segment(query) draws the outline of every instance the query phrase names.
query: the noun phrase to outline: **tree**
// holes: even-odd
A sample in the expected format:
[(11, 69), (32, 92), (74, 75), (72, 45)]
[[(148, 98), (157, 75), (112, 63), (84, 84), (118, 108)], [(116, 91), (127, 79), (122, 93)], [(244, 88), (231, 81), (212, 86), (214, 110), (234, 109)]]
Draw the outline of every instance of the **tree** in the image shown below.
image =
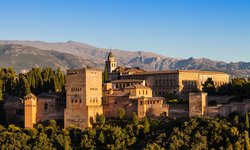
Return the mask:
[(225, 85), (221, 85), (218, 89), (218, 92), (216, 92), (220, 95), (231, 95), (232, 93), (230, 90), (230, 88), (231, 84), (223, 84)]
[(70, 150), (71, 149), (70, 145), (69, 138), (68, 136), (64, 136), (64, 150)]
[(105, 123), (106, 119), (104, 115), (102, 113), (101, 115), (97, 115), (97, 119), (96, 117), (97, 121), (97, 123), (99, 123), (102, 127)]
[(250, 150), (249, 136), (249, 132), (247, 131), (245, 131), (245, 141), (246, 149), (249, 150)]
[(135, 127), (136, 126), (139, 124), (139, 120), (137, 115), (134, 111), (132, 114), (132, 123)]
[(52, 80), (52, 91), (54, 92), (58, 92), (58, 82), (56, 77), (54, 75), (54, 78)]
[(20, 74), (19, 76), (19, 80), (18, 84), (19, 92), (20, 93), (19, 96), (23, 97), (30, 93), (30, 88), (29, 84), (27, 80), (23, 74)]
[(88, 149), (93, 150), (95, 148), (95, 144), (93, 140), (92, 139), (87, 136), (89, 135), (84, 134), (81, 140), (80, 147), (80, 149)]
[(33, 138), (36, 138), (37, 134), (38, 136), (38, 131), (34, 128), (24, 128), (23, 131), (25, 133)]
[(146, 134), (150, 131), (150, 125), (147, 118), (144, 118), (143, 123), (143, 133)]
[(203, 89), (203, 91), (208, 93), (209, 94), (215, 94), (215, 89), (216, 91), (214, 83), (215, 82), (211, 79), (213, 78), (208, 78), (203, 85), (202, 91)]
[(3, 82), (1, 78), (0, 80), (0, 101), (4, 100), (3, 99)]
[(126, 114), (125, 110), (123, 108), (119, 108), (118, 111), (118, 117), (119, 119), (123, 119)]
[(0, 124), (4, 124), (5, 122), (5, 112), (4, 107), (3, 94), (2, 90), (3, 86), (2, 87), (3, 83), (1, 79), (0, 80)]
[(103, 73), (103, 81), (105, 84), (108, 80), (108, 72), (106, 66), (105, 69)]
[(57, 127), (57, 123), (54, 119), (50, 119), (52, 120), (49, 120), (49, 126), (54, 128), (55, 130)]
[(103, 132), (100, 132), (98, 139), (98, 141), (102, 144), (106, 143), (105, 142), (105, 138)]
[(240, 116), (236, 115), (233, 121), (233, 123), (236, 127), (239, 123), (239, 117)]
[(245, 115), (245, 121), (246, 129), (249, 129), (249, 117), (247, 112)]
[(64, 150), (70, 150), (71, 149), (70, 142), (69, 132), (65, 129), (62, 129), (64, 140), (64, 145), (63, 143)]
[(5, 70), (7, 71), (4, 75), (2, 79), (3, 81), (3, 91), (6, 93), (13, 95), (17, 95), (16, 91), (15, 91), (17, 83), (17, 78), (16, 74), (13, 70), (12, 68), (7, 69), (9, 70)]
[(50, 149), (52, 150), (56, 148), (53, 148), (53, 146), (49, 139), (45, 133), (40, 133), (35, 140), (35, 142), (33, 142), (33, 149), (35, 150)]

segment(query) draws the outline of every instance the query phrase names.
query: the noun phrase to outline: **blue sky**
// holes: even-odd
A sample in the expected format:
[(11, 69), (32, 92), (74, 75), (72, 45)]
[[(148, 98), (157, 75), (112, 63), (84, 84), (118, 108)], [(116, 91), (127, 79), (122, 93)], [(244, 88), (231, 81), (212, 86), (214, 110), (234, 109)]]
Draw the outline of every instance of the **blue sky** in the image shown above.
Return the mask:
[(192, 57), (200, 58), (204, 57), (217, 60), (232, 61), (246, 61), (250, 62), (250, 1), (244, 0), (0, 0), (0, 40), (39, 40), (53, 42), (62, 42), (70, 40), (86, 43), (99, 47), (106, 48), (114, 48), (128, 50), (137, 50), (150, 51), (171, 57), (185, 58)]

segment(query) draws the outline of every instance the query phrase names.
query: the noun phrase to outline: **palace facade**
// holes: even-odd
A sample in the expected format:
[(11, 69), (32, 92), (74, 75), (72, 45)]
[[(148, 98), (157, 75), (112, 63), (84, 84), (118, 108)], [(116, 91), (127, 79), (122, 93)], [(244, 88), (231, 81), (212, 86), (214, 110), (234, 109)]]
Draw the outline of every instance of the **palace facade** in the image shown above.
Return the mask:
[[(119, 67), (108, 68), (109, 72), (108, 73), (108, 78), (112, 83), (116, 82), (120, 80), (125, 82), (127, 80), (126, 84), (122, 84), (122, 86), (126, 86), (134, 83), (135, 80), (140, 80), (146, 86), (150, 87), (153, 91), (153, 96), (164, 96), (170, 93), (180, 95), (187, 95), (191, 92), (197, 91), (198, 90), (202, 91), (202, 86), (208, 78), (212, 78), (216, 87), (229, 83), (230, 79), (230, 75), (222, 72), (212, 71), (189, 70), (178, 70), (156, 71), (147, 71), (137, 68), (129, 68), (118, 66)], [(108, 58), (106, 62), (106, 67), (116, 63), (114, 55), (110, 51)], [(130, 81), (132, 83), (128, 83)]]
[[(4, 106), (6, 113), (6, 118), (8, 123), (18, 118), (23, 122), (25, 127), (30, 127), (39, 122), (51, 119), (59, 119), (64, 120), (64, 126), (67, 127), (73, 125), (83, 128), (92, 126), (98, 115), (103, 115), (107, 117), (116, 117), (120, 109), (126, 110), (126, 117), (131, 117), (133, 113), (137, 114), (139, 118), (148, 117), (157, 117), (161, 115), (166, 115), (170, 117), (187, 117), (208, 115), (213, 116), (220, 114), (226, 116), (234, 110), (239, 110), (242, 114), (250, 110), (250, 102), (244, 100), (244, 104), (230, 104), (227, 101), (227, 105), (209, 106), (206, 93), (191, 93), (194, 91), (202, 90), (202, 86), (208, 78), (212, 78), (216, 87), (229, 83), (229, 75), (225, 73), (212, 71), (184, 70), (154, 71), (148, 71), (138, 68), (129, 68), (118, 66), (114, 56), (110, 51), (106, 63), (105, 68), (108, 73), (108, 78), (111, 82), (102, 84), (102, 70), (90, 68), (72, 69), (67, 70), (66, 77), (66, 98), (54, 93), (46, 93), (36, 96), (31, 93), (26, 96), (22, 99), (15, 97), (6, 98)], [(189, 96), (189, 104), (166, 104), (164, 96), (169, 93)]]

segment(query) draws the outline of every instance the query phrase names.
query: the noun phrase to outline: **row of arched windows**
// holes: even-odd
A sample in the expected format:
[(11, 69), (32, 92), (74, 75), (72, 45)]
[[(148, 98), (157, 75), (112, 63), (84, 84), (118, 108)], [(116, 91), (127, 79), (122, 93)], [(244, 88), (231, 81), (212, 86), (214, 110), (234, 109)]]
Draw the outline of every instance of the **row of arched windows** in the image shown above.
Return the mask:
[(148, 95), (148, 90), (139, 90), (139, 95), (142, 95), (140, 94), (144, 95)]
[(98, 98), (96, 96), (95, 98), (91, 98), (90, 101), (90, 103), (98, 103)]
[[(159, 100), (155, 101), (148, 101), (144, 103), (146, 104), (158, 104), (159, 102)], [(140, 105), (144, 104), (142, 103), (144, 102), (140, 101)]]
[(155, 80), (155, 84), (154, 82), (155, 86), (171, 86), (178, 85), (178, 83), (176, 79), (171, 79), (173, 80)]
[(79, 92), (83, 89), (80, 88), (71, 88), (71, 92)]
[(111, 67), (116, 67), (116, 64), (115, 63), (111, 63)]
[(82, 100), (80, 99), (71, 99), (71, 103), (82, 103)]

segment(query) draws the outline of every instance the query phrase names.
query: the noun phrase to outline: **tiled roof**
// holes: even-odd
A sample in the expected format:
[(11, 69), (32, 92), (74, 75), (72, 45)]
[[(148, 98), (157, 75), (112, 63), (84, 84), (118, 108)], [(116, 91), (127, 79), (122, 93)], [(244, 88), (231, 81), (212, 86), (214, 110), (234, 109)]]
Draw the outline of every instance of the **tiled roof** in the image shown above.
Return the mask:
[(117, 92), (119, 93), (114, 93), (111, 95), (109, 96), (119, 96), (117, 97), (129, 96), (131, 94), (128, 92)]
[[(134, 73), (129, 75), (148, 75), (163, 74), (171, 74), (186, 73), (193, 73), (208, 74), (223, 74), (227, 75), (226, 73), (217, 71), (210, 71), (194, 70), (166, 70), (162, 71), (154, 71), (140, 72)], [(124, 76), (126, 76), (125, 74)]]
[(55, 92), (51, 93), (43, 93), (38, 95), (37, 97), (44, 98), (55, 98), (60, 97), (62, 96), (58, 93), (53, 93)]
[(124, 74), (131, 74), (143, 72), (147, 72), (145, 70), (138, 68), (132, 68), (119, 66), (119, 67), (116, 68), (113, 72)]
[(143, 89), (151, 89), (149, 87), (138, 84), (137, 85), (133, 84), (133, 85), (125, 87), (124, 89), (134, 89), (138, 88)]
[(108, 55), (108, 58), (113, 57), (114, 57), (114, 54), (113, 56), (112, 51), (110, 51)]
[(20, 101), (21, 100), (20, 97), (15, 96), (6, 94), (4, 97), (4, 101), (7, 102), (11, 102)]
[(25, 99), (28, 98), (36, 98), (36, 96), (34, 94), (30, 93), (28, 94), (24, 97)]
[(115, 83), (124, 83), (137, 82), (143, 82), (143, 80), (131, 79), (123, 79), (121, 80), (114, 80), (110, 82)]

